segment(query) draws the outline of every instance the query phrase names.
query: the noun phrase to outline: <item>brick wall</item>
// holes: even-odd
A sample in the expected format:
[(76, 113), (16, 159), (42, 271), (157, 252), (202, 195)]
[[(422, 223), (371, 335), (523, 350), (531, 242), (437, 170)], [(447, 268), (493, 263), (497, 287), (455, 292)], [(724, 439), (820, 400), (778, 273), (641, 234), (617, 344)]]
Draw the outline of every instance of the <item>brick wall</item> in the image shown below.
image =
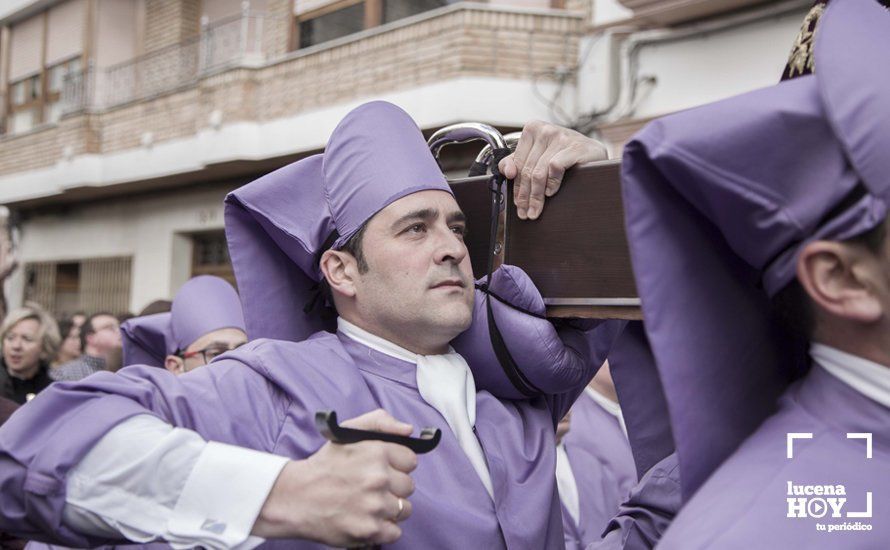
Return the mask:
[(565, 0), (565, 9), (572, 11), (587, 13), (592, 9), (593, 4), (593, 0)]
[(293, 0), (267, 0), (265, 12), (268, 16), (264, 18), (263, 39), (263, 50), (269, 58), (277, 58), (285, 54), (289, 49), (291, 38), (291, 26), (293, 22), (292, 10)]
[(145, 0), (146, 20), (144, 52), (149, 52), (176, 44), (182, 41), (196, 36), (200, 30), (200, 0)]
[[(69, 116), (57, 127), (22, 136), (0, 137), (0, 175), (55, 164), (68, 144), (75, 154), (90, 152), (110, 153), (140, 146), (143, 133), (152, 132), (155, 143), (192, 135), (207, 125), (211, 111), (220, 110), (225, 123), (241, 120), (269, 121), (366, 95), (404, 89), (462, 76), (489, 76), (526, 79), (560, 66), (573, 66), (576, 61), (578, 40), (583, 23), (578, 15), (550, 16), (512, 13), (478, 8), (465, 8), (358, 40), (308, 53), (296, 52), (271, 65), (258, 69), (239, 68), (210, 76), (189, 87), (94, 114)], [(157, 4), (168, 9), (167, 2), (157, 0)], [(496, 101), (500, 99), (480, 97), (480, 101)]]

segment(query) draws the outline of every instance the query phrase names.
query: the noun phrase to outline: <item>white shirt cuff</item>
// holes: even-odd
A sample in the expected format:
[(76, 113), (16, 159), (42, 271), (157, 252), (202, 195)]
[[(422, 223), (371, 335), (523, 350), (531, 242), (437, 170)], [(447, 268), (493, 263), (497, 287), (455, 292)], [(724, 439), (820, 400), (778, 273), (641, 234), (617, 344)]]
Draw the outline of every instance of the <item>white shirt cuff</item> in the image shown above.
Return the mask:
[(193, 468), (179, 497), (168, 525), (169, 541), (174, 548), (191, 548), (196, 540), (200, 540), (203, 545), (212, 548), (237, 548), (241, 550), (248, 550), (262, 543), (262, 538), (250, 536), (250, 532), (271, 489), (288, 459), (284, 457), (216, 442), (209, 442)]

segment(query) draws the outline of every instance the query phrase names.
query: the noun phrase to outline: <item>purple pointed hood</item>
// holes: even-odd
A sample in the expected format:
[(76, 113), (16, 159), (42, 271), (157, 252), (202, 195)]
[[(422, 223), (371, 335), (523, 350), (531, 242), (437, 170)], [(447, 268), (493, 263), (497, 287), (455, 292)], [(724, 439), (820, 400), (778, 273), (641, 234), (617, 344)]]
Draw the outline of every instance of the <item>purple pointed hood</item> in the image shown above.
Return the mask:
[(226, 200), (225, 214), (227, 239), (251, 339), (262, 337), (299, 341), (320, 330), (334, 330), (333, 319), (325, 317), (318, 308), (303, 312), (316, 294), (321, 275), (318, 262), (325, 249), (341, 247), (372, 216), (399, 198), (424, 190), (451, 191), (415, 122), (400, 108), (389, 103), (377, 101), (362, 105), (350, 112), (335, 129), (323, 154), (309, 157), (279, 169), (231, 193)]
[(139, 365), (148, 365), (158, 367), (163, 367), (166, 356), (176, 352), (172, 349), (171, 320), (171, 313), (165, 312), (156, 314), (132, 318), (121, 324), (122, 346), (122, 366)]
[(219, 329), (234, 328), (246, 331), (245, 325), (237, 292), (227, 281), (215, 276), (198, 276), (187, 281), (175, 295), (170, 312), (131, 318), (121, 325), (123, 356), (123, 366), (142, 364), (163, 367), (166, 356), (184, 350), (202, 336)]
[(181, 287), (173, 299), (171, 309), (171, 335), (174, 352), (184, 350), (204, 335), (220, 329), (233, 328), (247, 332), (237, 291), (226, 281), (218, 277), (205, 275), (192, 278)]
[(649, 341), (665, 394), (681, 468), (684, 496), (689, 497), (714, 470), (774, 409), (777, 397), (807, 365), (804, 350), (790, 344), (771, 320), (770, 298), (794, 279), (796, 258), (804, 245), (814, 239), (844, 240), (865, 232), (886, 220), (890, 198), (890, 88), (890, 13), (873, 1), (833, 0), (822, 18), (816, 34), (815, 74), (660, 119), (644, 128), (625, 148), (622, 179), (628, 238)]

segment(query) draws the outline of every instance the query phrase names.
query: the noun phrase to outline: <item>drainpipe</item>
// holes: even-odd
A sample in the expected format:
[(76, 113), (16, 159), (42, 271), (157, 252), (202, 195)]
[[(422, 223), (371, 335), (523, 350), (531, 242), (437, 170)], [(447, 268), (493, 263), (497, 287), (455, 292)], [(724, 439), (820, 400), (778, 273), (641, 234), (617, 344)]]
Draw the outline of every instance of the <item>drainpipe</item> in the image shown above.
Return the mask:
[[(762, 20), (781, 16), (792, 12), (808, 8), (812, 5), (812, 0), (785, 0), (717, 19), (709, 20), (673, 28), (664, 28), (642, 31), (630, 34), (621, 45), (619, 53), (618, 90), (609, 106), (602, 110), (582, 115), (576, 127), (581, 133), (589, 134), (596, 125), (614, 122), (631, 115), (636, 106), (637, 94), (642, 79), (636, 73), (639, 51), (645, 46), (668, 43), (741, 26)], [(613, 35), (620, 31), (606, 31), (605, 38), (611, 40)]]

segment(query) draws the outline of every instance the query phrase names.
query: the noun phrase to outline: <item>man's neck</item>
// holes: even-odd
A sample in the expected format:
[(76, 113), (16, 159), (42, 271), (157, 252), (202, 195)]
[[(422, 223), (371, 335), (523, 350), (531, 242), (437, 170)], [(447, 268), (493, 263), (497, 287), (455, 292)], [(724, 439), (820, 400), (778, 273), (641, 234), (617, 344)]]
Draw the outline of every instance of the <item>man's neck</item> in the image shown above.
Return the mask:
[(811, 342), (814, 344), (820, 344), (831, 347), (848, 354), (861, 358), (888, 368), (890, 368), (890, 353), (879, 344), (873, 344), (868, 338), (863, 338), (857, 341), (856, 340), (833, 337), (825, 335), (816, 335)]
[(820, 367), (858, 392), (885, 406), (890, 408), (890, 368), (883, 364), (875, 362), (861, 356), (821, 343), (813, 343), (810, 347), (810, 354), (816, 365)]
[(418, 355), (440, 355), (448, 352), (448, 342), (440, 343), (431, 343), (410, 338), (416, 334), (408, 334), (412, 331), (393, 331), (387, 330), (383, 327), (375, 326), (358, 319), (353, 316), (341, 315), (342, 319), (371, 334), (378, 337)]

